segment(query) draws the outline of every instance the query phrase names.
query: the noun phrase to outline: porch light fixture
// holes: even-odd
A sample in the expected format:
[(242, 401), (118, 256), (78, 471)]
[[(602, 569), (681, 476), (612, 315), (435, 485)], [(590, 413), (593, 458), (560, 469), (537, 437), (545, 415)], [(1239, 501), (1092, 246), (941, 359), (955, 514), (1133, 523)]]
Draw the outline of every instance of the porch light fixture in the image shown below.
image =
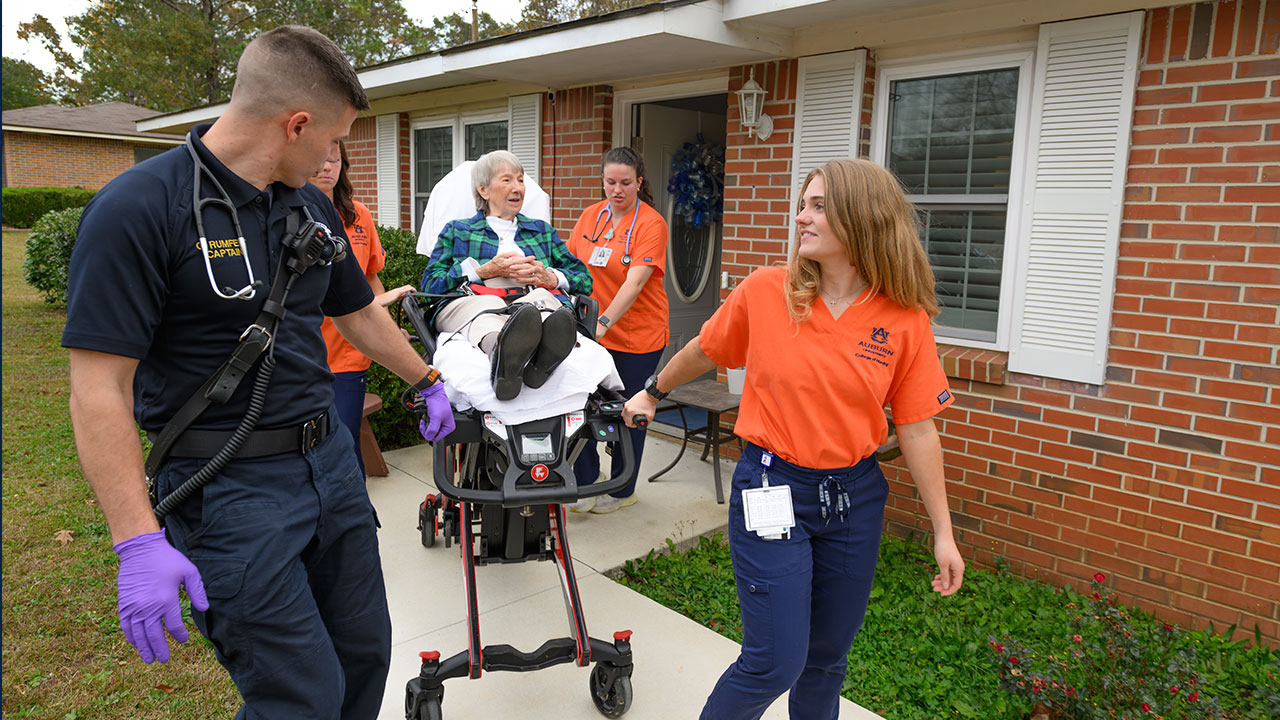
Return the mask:
[(763, 107), (767, 92), (754, 79), (754, 68), (751, 68), (748, 81), (737, 91), (741, 125), (747, 130), (749, 135), (753, 135), (762, 141), (767, 140), (770, 136), (774, 126), (773, 119), (768, 115), (763, 113)]

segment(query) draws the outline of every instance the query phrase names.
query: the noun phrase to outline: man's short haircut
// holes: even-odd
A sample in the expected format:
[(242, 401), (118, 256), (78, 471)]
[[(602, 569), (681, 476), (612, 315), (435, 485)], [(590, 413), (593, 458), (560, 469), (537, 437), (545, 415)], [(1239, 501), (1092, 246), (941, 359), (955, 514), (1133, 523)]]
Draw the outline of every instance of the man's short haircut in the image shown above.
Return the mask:
[(340, 48), (329, 38), (315, 30), (304, 26), (288, 25), (278, 27), (260, 35), (247, 45), (238, 62), (236, 78), (230, 104), (238, 110), (260, 116), (270, 116), (282, 111), (304, 110), (324, 114), (337, 113), (346, 105), (360, 111), (370, 107), (367, 97), (351, 64)]

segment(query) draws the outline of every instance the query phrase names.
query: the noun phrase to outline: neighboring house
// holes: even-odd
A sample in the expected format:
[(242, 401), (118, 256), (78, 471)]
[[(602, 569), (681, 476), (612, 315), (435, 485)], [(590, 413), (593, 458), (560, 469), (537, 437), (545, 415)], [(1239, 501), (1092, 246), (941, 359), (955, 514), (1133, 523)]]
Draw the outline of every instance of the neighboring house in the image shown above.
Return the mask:
[(51, 104), (3, 111), (3, 187), (77, 187), (98, 190), (117, 175), (141, 161), (181, 143), (182, 135), (139, 131), (135, 122), (157, 115), (157, 111), (121, 102), (110, 102), (82, 107), (67, 107)]
[[(1277, 639), (1280, 616), (1280, 235), (1280, 0), (1228, 0), (1175, 5), (1127, 0), (858, 0), (673, 0), (362, 69), (360, 74), (374, 105), (352, 128), (353, 181), (382, 222), (415, 229), (430, 187), (455, 164), (498, 146), (512, 149), (552, 197), (554, 225), (564, 234), (584, 207), (600, 197), (599, 160), (610, 146), (632, 143), (646, 154), (660, 209), (666, 210), (670, 152), (698, 134), (727, 145), (723, 225), (702, 234), (674, 224), (669, 280), (674, 345), (682, 344), (745, 274), (786, 257), (798, 185), (812, 167), (833, 156), (864, 155), (897, 171), (925, 216), (924, 236), (946, 308), (936, 333), (958, 403), (939, 416), (956, 528), (968, 558), (986, 566), (1004, 557), (1015, 571), (1056, 584), (1084, 586), (1097, 570), (1126, 599), (1171, 621), (1200, 627), (1210, 620)], [(928, 527), (905, 468), (891, 465), (888, 524), (898, 534)], [(737, 92), (750, 77), (765, 88), (774, 131), (763, 141), (743, 130)], [(217, 116), (218, 106), (143, 121), (144, 129), (174, 129)]]

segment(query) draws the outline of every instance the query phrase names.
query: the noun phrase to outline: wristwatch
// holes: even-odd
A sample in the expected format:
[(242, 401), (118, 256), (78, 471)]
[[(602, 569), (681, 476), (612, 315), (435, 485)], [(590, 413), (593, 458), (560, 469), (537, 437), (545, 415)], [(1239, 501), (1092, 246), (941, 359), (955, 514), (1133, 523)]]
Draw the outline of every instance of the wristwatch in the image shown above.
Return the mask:
[(613, 321), (607, 316), (602, 314), (597, 317), (598, 323), (609, 329)]
[(441, 373), (433, 366), (428, 366), (428, 372), (422, 379), (412, 385), (415, 389), (421, 391), (426, 389), (439, 382), (441, 378)]
[(660, 401), (664, 399), (668, 396), (669, 392), (663, 392), (659, 390), (657, 382), (658, 380), (658, 376), (655, 372), (647, 381), (644, 390), (656, 401)]

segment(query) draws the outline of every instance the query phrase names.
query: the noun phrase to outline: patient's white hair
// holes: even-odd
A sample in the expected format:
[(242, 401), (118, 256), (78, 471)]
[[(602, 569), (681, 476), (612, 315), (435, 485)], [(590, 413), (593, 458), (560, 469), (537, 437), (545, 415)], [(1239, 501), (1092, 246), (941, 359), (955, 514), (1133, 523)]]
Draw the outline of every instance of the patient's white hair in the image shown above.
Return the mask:
[(479, 191), (479, 187), (483, 186), (487, 187), (495, 176), (505, 169), (512, 169), (519, 175), (523, 175), (523, 168), (522, 164), (516, 155), (506, 150), (495, 150), (481, 156), (472, 168), (471, 179), (472, 194), (478, 211), (488, 214), (488, 201), (483, 198)]

